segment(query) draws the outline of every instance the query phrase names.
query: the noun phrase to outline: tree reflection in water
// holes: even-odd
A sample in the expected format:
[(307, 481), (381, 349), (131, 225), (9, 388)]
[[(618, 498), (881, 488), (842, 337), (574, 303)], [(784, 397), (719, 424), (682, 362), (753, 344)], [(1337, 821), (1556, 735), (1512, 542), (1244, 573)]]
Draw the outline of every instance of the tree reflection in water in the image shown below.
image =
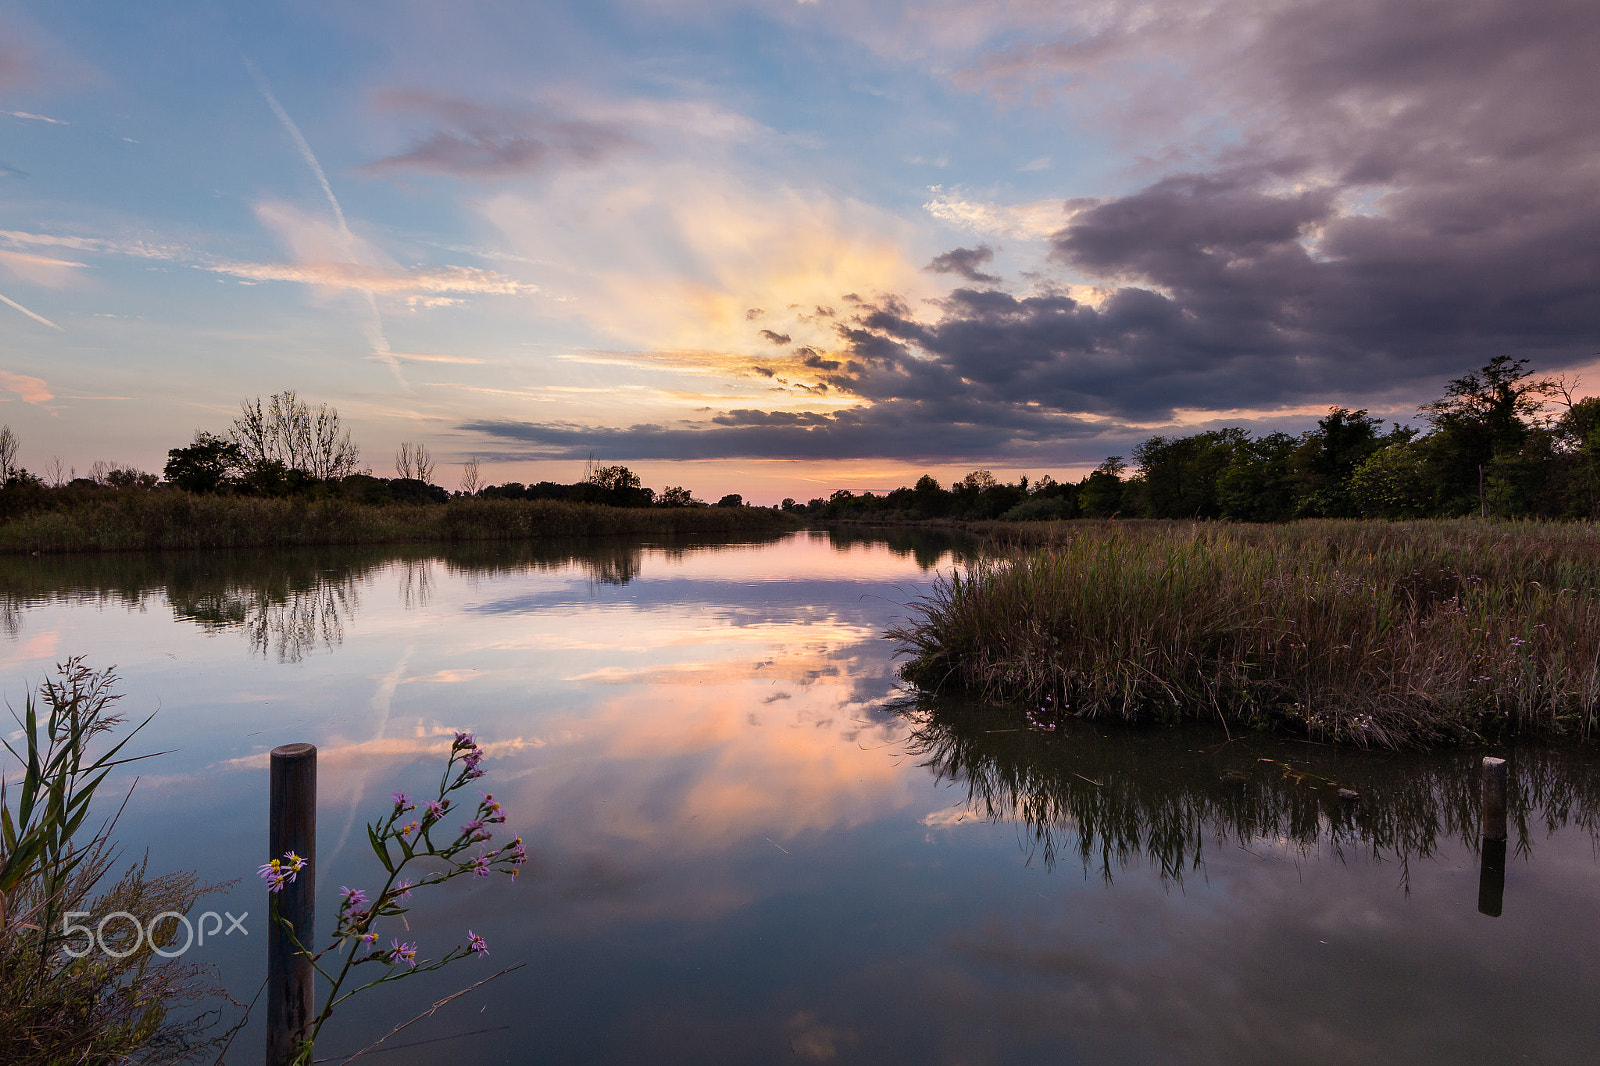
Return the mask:
[[(0, 632), (13, 641), (22, 633), (27, 608), (52, 602), (117, 604), (141, 611), (164, 599), (176, 616), (209, 631), (239, 630), (257, 653), (291, 664), (316, 650), (337, 648), (360, 609), (362, 597), (392, 572), (401, 604), (408, 609), (426, 608), (433, 594), (436, 566), (467, 575), (558, 571), (578, 566), (594, 584), (624, 586), (641, 574), (647, 553), (671, 563), (695, 552), (727, 548), (728, 540), (629, 537), (426, 545), (303, 548), (294, 550), (154, 553), (109, 553), (45, 556), (0, 556)], [(784, 533), (745, 538), (752, 545), (776, 541)]]
[[(1014, 821), (1024, 828), (1029, 859), (1050, 867), (1069, 853), (1107, 880), (1136, 861), (1147, 860), (1172, 882), (1203, 869), (1206, 846), (1287, 852), (1299, 859), (1328, 854), (1341, 862), (1359, 853), (1374, 862), (1395, 861), (1404, 885), (1410, 859), (1431, 857), (1441, 843), (1457, 839), (1475, 852), (1479, 846), (1480, 749), (1401, 754), (1370, 752), (1253, 736), (1232, 738), (1204, 726), (1133, 728), (1067, 719), (1051, 728), (1037, 726), (1016, 710), (933, 697), (906, 703), (900, 710), (911, 721), (910, 752), (941, 779), (966, 785), (969, 811), (993, 821)], [(1505, 752), (1511, 763), (1509, 804), (1514, 855), (1528, 858), (1538, 835), (1571, 825), (1583, 828), (1600, 844), (1600, 762), (1590, 750), (1525, 746)]]

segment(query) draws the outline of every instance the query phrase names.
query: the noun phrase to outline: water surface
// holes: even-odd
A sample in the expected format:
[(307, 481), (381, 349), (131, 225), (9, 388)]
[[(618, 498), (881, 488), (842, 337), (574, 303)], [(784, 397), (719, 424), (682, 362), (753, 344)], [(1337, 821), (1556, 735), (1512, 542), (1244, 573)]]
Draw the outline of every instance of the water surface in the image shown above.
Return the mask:
[[(486, 779), (531, 852), (520, 881), (454, 882), (408, 916), (425, 956), (463, 941), (468, 926), (489, 938), (493, 954), (351, 1002), (328, 1030), (318, 1056), (350, 1054), (448, 993), (519, 960), (527, 964), (406, 1030), (375, 1063), (435, 1063), (446, 1053), (484, 1062), (972, 1063), (1585, 1061), (1600, 1054), (1596, 831), (1600, 824), (1600, 767), (1590, 752), (1511, 751), (1517, 802), (1498, 918), (1483, 913), (1472, 773), (1480, 752), (1380, 756), (1194, 728), (1132, 731), (1053, 719), (1041, 710), (906, 699), (883, 631), (970, 545), (909, 535), (892, 539), (810, 533), (743, 543), (676, 542), (0, 559), (0, 652), (11, 705), (67, 654), (118, 667), (129, 713), (158, 713), (136, 746), (172, 752), (144, 765), (119, 836), (157, 869), (189, 868), (208, 881), (245, 880), (202, 905), (249, 912), (250, 942), (237, 936), (205, 945), (235, 998), (249, 1000), (260, 980), (264, 898), (250, 873), (265, 857), (266, 751), (302, 739), (320, 747), (319, 892), (330, 915), (339, 885), (376, 887), (361, 823), (386, 810), (391, 790), (427, 788), (455, 729), (472, 729), (490, 752)], [(258, 1062), (260, 1029), (246, 1028), (228, 1061)]]

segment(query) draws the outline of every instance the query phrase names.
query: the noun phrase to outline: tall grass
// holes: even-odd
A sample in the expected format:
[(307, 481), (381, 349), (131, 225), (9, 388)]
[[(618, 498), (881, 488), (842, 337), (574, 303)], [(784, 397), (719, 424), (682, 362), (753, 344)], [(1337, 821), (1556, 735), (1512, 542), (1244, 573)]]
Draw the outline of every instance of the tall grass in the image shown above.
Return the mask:
[(889, 633), (905, 646), (904, 677), (926, 690), (950, 688), (1044, 705), (1053, 713), (1138, 718), (1214, 717), (1242, 727), (1286, 726), (1317, 738), (1393, 748), (1522, 732), (1592, 734), (1600, 711), (1600, 536), (1588, 525), (1485, 524), (1466, 521), (1367, 523), (1321, 521), (1285, 526), (1240, 526), (1169, 523), (1069, 524), (1034, 534), (1041, 544), (953, 574), (916, 606), (915, 618)]
[(213, 1015), (175, 1019), (173, 1009), (218, 995), (197, 966), (155, 957), (154, 947), (170, 948), (178, 925), (169, 921), (152, 942), (133, 937), (125, 922), (115, 928), (121, 939), (107, 952), (72, 945), (64, 919), (122, 912), (147, 920), (164, 912), (183, 913), (208, 889), (187, 873), (150, 876), (143, 861), (132, 866), (106, 891), (99, 888), (119, 859), (111, 837), (115, 816), (95, 826), (88, 821), (95, 792), (113, 767), (132, 760), (118, 756), (134, 730), (115, 743), (101, 741), (124, 723), (114, 711), (116, 677), (110, 670), (94, 671), (73, 657), (41, 688), (37, 705), (31, 695), (17, 723), (22, 727), (3, 746), (22, 766), (0, 789), (0, 1057), (9, 1066), (110, 1065), (134, 1061), (174, 1063), (203, 1057), (216, 1041), (202, 1035)]
[(373, 505), (338, 499), (276, 499), (195, 495), (175, 490), (106, 490), (61, 510), (34, 512), (0, 524), (0, 552), (54, 552), (244, 548), (420, 542), (452, 542), (630, 534), (696, 534), (727, 535), (799, 528), (793, 517), (761, 508), (627, 508), (549, 500), (530, 501), (459, 499), (444, 505)]

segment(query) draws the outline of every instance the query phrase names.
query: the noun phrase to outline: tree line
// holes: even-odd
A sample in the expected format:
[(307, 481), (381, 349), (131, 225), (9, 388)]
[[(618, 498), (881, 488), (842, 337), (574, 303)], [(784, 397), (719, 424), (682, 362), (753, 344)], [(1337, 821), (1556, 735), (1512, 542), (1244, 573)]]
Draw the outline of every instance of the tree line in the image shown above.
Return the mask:
[[(1113, 455), (1079, 481), (1058, 481), (1051, 475), (1002, 484), (987, 470), (976, 470), (947, 487), (926, 474), (913, 485), (881, 494), (843, 490), (802, 503), (785, 498), (780, 509), (812, 518), (861, 520), (980, 519), (1024, 520), (1127, 517), (1275, 522), (1314, 517), (1399, 519), (1469, 515), (1583, 519), (1600, 517), (1600, 397), (1575, 399), (1571, 382), (1533, 374), (1526, 360), (1501, 356), (1448, 384), (1442, 397), (1417, 409), (1423, 428), (1384, 422), (1365, 411), (1333, 406), (1311, 431), (1257, 435), (1233, 426), (1184, 436), (1153, 436), (1133, 447), (1129, 460)], [(369, 502), (428, 503), (464, 496), (520, 500), (544, 499), (627, 507), (706, 507), (685, 486), (669, 486), (657, 494), (626, 466), (589, 464), (578, 483), (484, 484), (476, 457), (463, 464), (459, 486), (453, 491), (432, 483), (436, 462), (424, 444), (404, 442), (395, 456), (396, 478), (375, 476), (333, 407), (312, 407), (291, 391), (242, 402), (240, 415), (221, 434), (199, 430), (187, 446), (171, 449), (161, 478), (124, 464), (97, 462), (85, 478), (65, 472), (58, 458), (43, 477), (16, 465), (18, 440), (9, 427), (0, 427), (0, 509), (7, 516), (40, 504), (47, 487), (72, 490), (174, 488), (188, 492), (267, 496), (337, 496)], [(740, 494), (727, 494), (715, 506), (743, 506)]]
[(1077, 482), (1058, 482), (1050, 476), (1005, 485), (981, 469), (945, 488), (930, 476), (886, 494), (839, 492), (803, 504), (785, 499), (783, 510), (825, 518), (937, 518), (1009, 520), (1128, 517), (1276, 522), (1315, 517), (1401, 519), (1468, 515), (1584, 519), (1600, 517), (1600, 398), (1573, 399), (1574, 382), (1533, 375), (1526, 360), (1501, 356), (1448, 384), (1442, 397), (1417, 409), (1424, 428), (1384, 422), (1365, 411), (1333, 406), (1314, 428), (1299, 435), (1277, 432), (1258, 436), (1232, 426), (1183, 436), (1153, 436), (1132, 448), (1131, 463), (1113, 455)]
[[(508, 499), (549, 499), (627, 507), (709, 507), (683, 486), (670, 486), (658, 494), (626, 466), (588, 464), (583, 480), (573, 484), (508, 482), (501, 485), (484, 485), (478, 458), (463, 463), (459, 487), (453, 491), (432, 483), (437, 464), (425, 443), (403, 442), (395, 453), (395, 478), (380, 477), (362, 463), (361, 450), (333, 407), (324, 403), (314, 408), (291, 389), (268, 397), (242, 400), (240, 413), (222, 433), (198, 429), (188, 445), (169, 450), (162, 476), (142, 471), (130, 464), (98, 460), (82, 477), (55, 458), (41, 476), (16, 464), (19, 440), (9, 426), (0, 427), (0, 517), (7, 517), (101, 490), (177, 490), (191, 493), (266, 497), (347, 498), (369, 503), (444, 503), (457, 496)], [(742, 496), (729, 493), (716, 506), (743, 506)]]

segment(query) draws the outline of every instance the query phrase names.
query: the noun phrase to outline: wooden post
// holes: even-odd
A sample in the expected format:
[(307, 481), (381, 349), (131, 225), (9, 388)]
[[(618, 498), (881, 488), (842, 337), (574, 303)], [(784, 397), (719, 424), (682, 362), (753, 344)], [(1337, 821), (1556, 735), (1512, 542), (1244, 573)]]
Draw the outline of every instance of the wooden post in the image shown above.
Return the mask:
[(1507, 812), (1506, 808), (1507, 770), (1506, 760), (1492, 757), (1484, 757), (1482, 761), (1483, 772), (1482, 793), (1482, 828), (1481, 833), (1483, 840), (1507, 840)]
[(308, 861), (295, 880), (273, 895), (271, 903), (278, 917), (288, 922), (294, 933), (275, 920), (269, 921), (267, 932), (268, 964), (266, 1066), (290, 1066), (302, 1042), (309, 1038), (314, 1006), (314, 969), (309, 955), (295, 944), (314, 951), (314, 911), (316, 863), (316, 747), (299, 742), (274, 748), (270, 758), (270, 800), (269, 857), (278, 858), (291, 851)]

